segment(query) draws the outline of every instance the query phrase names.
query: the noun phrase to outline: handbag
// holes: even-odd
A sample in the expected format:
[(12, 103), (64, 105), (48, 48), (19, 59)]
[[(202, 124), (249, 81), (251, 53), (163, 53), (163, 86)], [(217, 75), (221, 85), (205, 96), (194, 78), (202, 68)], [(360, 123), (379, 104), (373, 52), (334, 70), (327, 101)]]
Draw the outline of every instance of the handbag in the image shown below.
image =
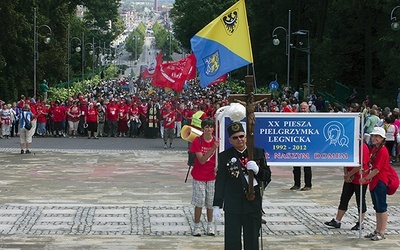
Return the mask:
[(32, 127), (32, 126), (31, 122), (26, 122), (24, 127), (26, 130), (30, 130)]

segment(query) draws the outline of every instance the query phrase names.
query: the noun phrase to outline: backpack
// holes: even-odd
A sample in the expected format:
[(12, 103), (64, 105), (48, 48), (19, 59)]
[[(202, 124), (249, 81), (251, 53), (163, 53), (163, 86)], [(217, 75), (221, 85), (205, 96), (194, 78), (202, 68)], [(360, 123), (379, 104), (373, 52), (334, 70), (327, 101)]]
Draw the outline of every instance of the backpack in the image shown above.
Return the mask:
[(32, 124), (31, 121), (26, 118), (25, 117), (23, 112), (22, 115), (22, 116), (25, 121), (25, 123), (24, 127), (26, 130), (30, 130), (32, 128)]
[(389, 170), (388, 177), (388, 181), (387, 194), (389, 195), (393, 195), (397, 190), (399, 186), (399, 177), (394, 167), (390, 165)]

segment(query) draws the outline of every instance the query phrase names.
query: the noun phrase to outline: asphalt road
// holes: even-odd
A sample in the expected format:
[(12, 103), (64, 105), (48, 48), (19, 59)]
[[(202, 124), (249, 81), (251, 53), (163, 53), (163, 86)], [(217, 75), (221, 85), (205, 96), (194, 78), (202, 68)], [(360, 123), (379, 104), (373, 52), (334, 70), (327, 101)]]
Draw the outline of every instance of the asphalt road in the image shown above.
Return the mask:
[[(114, 138), (102, 137), (97, 140), (93, 139), (87, 139), (87, 137), (78, 137), (74, 139), (73, 138), (63, 137), (59, 138), (49, 137), (44, 138), (40, 137), (33, 138), (33, 141), (31, 146), (32, 152), (35, 152), (35, 148), (40, 149), (58, 149), (56, 150), (71, 149), (114, 150), (165, 150), (163, 139), (159, 138), (153, 139), (140, 138), (118, 137)], [(16, 137), (8, 139), (0, 139), (0, 148), (15, 148), (19, 150), (19, 138)], [(173, 143), (174, 146), (173, 150), (182, 151), (187, 150), (188, 143), (180, 138), (176, 138)], [(172, 150), (168, 148), (167, 150)]]

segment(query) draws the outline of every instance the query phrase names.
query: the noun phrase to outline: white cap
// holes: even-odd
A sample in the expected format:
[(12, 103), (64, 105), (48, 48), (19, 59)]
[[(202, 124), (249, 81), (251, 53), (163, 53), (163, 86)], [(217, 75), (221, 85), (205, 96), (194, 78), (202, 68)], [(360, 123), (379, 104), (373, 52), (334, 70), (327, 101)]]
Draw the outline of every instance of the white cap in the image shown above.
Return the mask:
[(370, 135), (379, 135), (383, 138), (386, 138), (385, 133), (386, 135), (385, 129), (381, 127), (374, 127), (372, 133), (371, 131)]

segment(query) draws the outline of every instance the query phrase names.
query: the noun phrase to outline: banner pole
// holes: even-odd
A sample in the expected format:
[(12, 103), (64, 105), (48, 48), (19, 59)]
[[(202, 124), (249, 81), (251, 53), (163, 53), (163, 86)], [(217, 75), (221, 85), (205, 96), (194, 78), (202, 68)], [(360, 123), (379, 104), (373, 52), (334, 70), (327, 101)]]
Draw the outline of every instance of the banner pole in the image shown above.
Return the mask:
[[(361, 165), (359, 170), (360, 178), (362, 178), (363, 170), (363, 156), (364, 152), (363, 148), (364, 140), (364, 114), (365, 113), (361, 112), (361, 130), (360, 128), (361, 133), (359, 134), (361, 134), (360, 153), (360, 163)], [(359, 193), (360, 191), (359, 200), (360, 207), (359, 212), (359, 237), (361, 240), (362, 234), (362, 225), (363, 221), (362, 214), (362, 204), (363, 186), (360, 182), (360, 188)]]

